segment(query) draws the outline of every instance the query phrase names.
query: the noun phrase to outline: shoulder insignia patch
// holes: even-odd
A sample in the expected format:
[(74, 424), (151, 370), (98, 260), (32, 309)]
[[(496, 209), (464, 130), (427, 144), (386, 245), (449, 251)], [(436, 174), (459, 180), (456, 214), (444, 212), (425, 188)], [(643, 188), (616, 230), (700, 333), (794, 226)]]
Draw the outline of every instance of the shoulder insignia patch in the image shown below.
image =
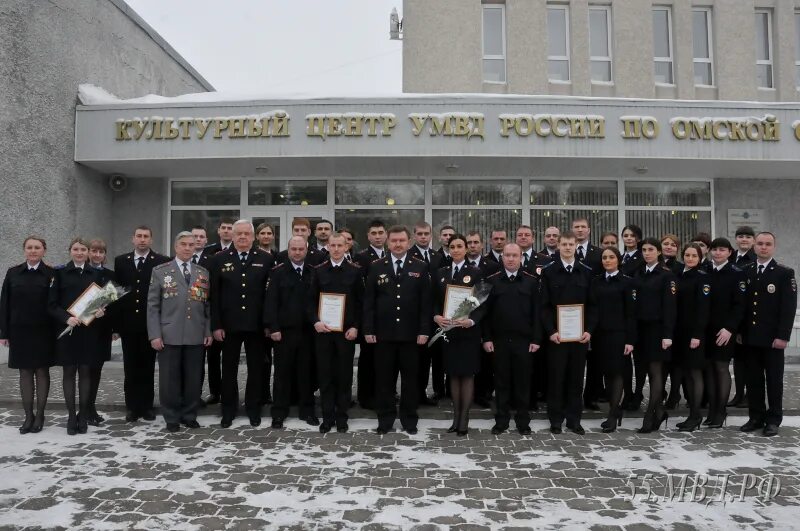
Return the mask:
[(797, 287), (795, 278), (793, 276), (790, 281), (791, 288), (793, 292), (795, 292), (797, 291)]
[(776, 292), (776, 285), (771, 283), (767, 285), (767, 289), (768, 293), (772, 294)]
[(704, 284), (702, 290), (704, 295), (709, 295), (711, 291), (710, 286), (709, 284)]
[(637, 300), (637, 290), (633, 289), (631, 292), (632, 296), (632, 300), (635, 301)]
[(671, 282), (670, 280), (670, 290), (673, 295), (674, 295), (678, 292), (677, 291), (676, 281), (672, 280)]
[(745, 292), (747, 284), (746, 283), (743, 279), (742, 281), (740, 281), (738, 285), (741, 292)]
[(487, 277), (486, 277), (487, 279), (496, 277), (500, 275), (501, 273), (501, 271), (496, 271), (498, 272), (493, 273)]

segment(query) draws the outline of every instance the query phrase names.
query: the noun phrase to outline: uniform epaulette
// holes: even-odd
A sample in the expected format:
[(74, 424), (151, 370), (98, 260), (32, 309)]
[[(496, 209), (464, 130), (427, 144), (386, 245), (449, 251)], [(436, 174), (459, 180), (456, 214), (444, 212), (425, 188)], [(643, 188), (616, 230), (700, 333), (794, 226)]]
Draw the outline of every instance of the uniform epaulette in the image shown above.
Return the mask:
[(420, 262), (424, 262), (425, 261), (418, 257), (413, 255), (409, 255), (409, 259), (412, 260)]
[(485, 278), (488, 279), (489, 279), (497, 276), (501, 274), (502, 271), (498, 271), (494, 273), (493, 273)]
[(330, 259), (329, 259), (313, 267), (318, 268), (322, 266), (330, 263)]
[(622, 277), (630, 279), (634, 278), (626, 274), (622, 273), (620, 273)]
[[(166, 262), (158, 265), (153, 268), (154, 270), (158, 270), (166, 268), (171, 266), (172, 265), (172, 261), (168, 262)], [(196, 266), (199, 264), (193, 264)]]
[(281, 267), (285, 265), (285, 263), (283, 262), (281, 263), (279, 263), (274, 266), (273, 265), (272, 271), (274, 271)]
[(352, 262), (346, 262), (355, 267), (360, 268), (361, 268), (361, 265), (354, 261), (350, 261)]
[(554, 260), (542, 266), (541, 267), (542, 270), (546, 269), (550, 267), (557, 262)]
[(733, 271), (740, 272), (744, 270), (735, 264), (731, 264)]
[[(523, 274), (528, 276), (532, 278), (536, 278), (537, 277), (526, 270), (523, 270), (522, 272)], [(499, 271), (498, 274), (500, 273)]]
[(373, 262), (370, 263), (375, 263), (382, 260), (387, 259), (388, 261), (388, 258), (384, 258), (386, 257), (382, 258), (377, 258), (371, 261)]
[(577, 263), (591, 272), (592, 270), (592, 268), (584, 263), (579, 261)]
[(707, 275), (708, 274), (706, 270), (702, 269), (697, 269), (698, 272), (703, 275)]

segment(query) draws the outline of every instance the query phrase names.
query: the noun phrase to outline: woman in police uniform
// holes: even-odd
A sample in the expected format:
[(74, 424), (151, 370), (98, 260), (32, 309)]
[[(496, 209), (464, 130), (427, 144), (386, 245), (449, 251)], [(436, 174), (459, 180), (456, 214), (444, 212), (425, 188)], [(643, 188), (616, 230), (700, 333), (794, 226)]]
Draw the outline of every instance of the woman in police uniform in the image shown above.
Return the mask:
[(602, 251), (601, 260), (604, 272), (594, 277), (591, 287), (593, 296), (598, 306), (599, 321), (592, 337), (592, 355), (600, 356), (602, 371), (606, 383), (609, 405), (609, 415), (607, 420), (601, 424), (602, 432), (607, 433), (613, 432), (621, 424), (622, 412), (620, 405), (623, 389), (623, 372), (625, 363), (630, 364), (630, 358), (636, 339), (635, 301), (633, 279), (620, 271), (621, 255), (617, 247), (607, 247)]
[[(25, 263), (9, 268), (4, 280), (0, 297), (0, 344), (9, 347), (8, 367), (20, 370), (20, 387), (25, 419), (19, 430), (21, 434), (41, 431), (44, 421), (44, 413), (48, 398), (50, 381), (49, 369), (54, 363), (54, 349), (52, 320), (47, 310), (48, 288), (54, 271), (42, 261), (46, 251), (45, 239), (30, 235), (23, 243)], [(36, 415), (33, 410), (34, 391), (36, 395)]]
[(703, 257), (702, 247), (694, 243), (686, 244), (683, 253), (684, 269), (678, 276), (677, 301), (677, 317), (673, 347), (674, 361), (682, 367), (686, 384), (690, 411), (687, 420), (676, 424), (681, 431), (693, 431), (699, 427), (703, 421), (700, 409), (703, 393), (703, 370), (706, 364), (705, 354), (706, 332), (709, 316), (711, 289), (708, 276), (701, 264)]
[(456, 432), (460, 435), (468, 434), (469, 410), (474, 396), (474, 375), (480, 371), (481, 341), (480, 327), (476, 326), (484, 312), (484, 304), (470, 314), (469, 318), (453, 321), (444, 317), (445, 298), (448, 285), (472, 287), (482, 279), (481, 269), (467, 265), (465, 260), (466, 252), (466, 239), (463, 235), (457, 234), (450, 239), (448, 246), (453, 263), (437, 270), (434, 274), (434, 320), (439, 327), (455, 324), (455, 327), (447, 332), (447, 341), (442, 340), (443, 357), (445, 372), (449, 377), (454, 410), (454, 421), (448, 433)]
[(624, 246), (623, 256), (620, 268), (623, 273), (629, 276), (634, 276), (643, 263), (641, 251), (639, 247), (643, 237), (643, 230), (637, 225), (627, 225), (623, 230), (621, 234)]
[(683, 263), (678, 260), (678, 255), (681, 243), (681, 241), (675, 234), (666, 234), (662, 236), (661, 241), (664, 265), (666, 266), (676, 275), (683, 270)]
[[(102, 281), (101, 274), (88, 262), (89, 250), (89, 242), (77, 237), (71, 243), (69, 248), (71, 261), (57, 268), (50, 286), (48, 306), (51, 316), (56, 320), (58, 334), (68, 325), (74, 327), (71, 332), (56, 340), (57, 363), (63, 367), (63, 390), (68, 413), (67, 432), (70, 436), (79, 433), (86, 433), (88, 424), (89, 402), (91, 391), (91, 367), (96, 365), (105, 357), (103, 343), (106, 332), (101, 322), (104, 315), (104, 310), (98, 310), (93, 321), (88, 326), (66, 311), (84, 292), (93, 282), (100, 285)], [(80, 400), (79, 415), (76, 415), (76, 375), (79, 375)]]
[(712, 265), (708, 270), (711, 292), (709, 325), (707, 331), (706, 357), (710, 366), (708, 370), (710, 388), (708, 392), (709, 398), (709, 408), (708, 419), (703, 423), (712, 428), (721, 428), (727, 416), (726, 406), (728, 401), (731, 387), (731, 376), (728, 368), (736, 347), (735, 336), (744, 316), (745, 305), (746, 281), (744, 272), (729, 260), (734, 251), (729, 239), (717, 238), (712, 241), (710, 252), (712, 259)]
[[(262, 372), (262, 405), (272, 404), (271, 381), (274, 343), (270, 337), (265, 338), (266, 345), (265, 352), (265, 360)], [(275, 231), (273, 226), (263, 221), (256, 229), (256, 235), (255, 246), (272, 257), (274, 265), (278, 263), (278, 254), (274, 248)]]
[[(90, 366), (90, 383), (91, 383), (87, 416), (88, 425), (97, 426), (105, 420), (96, 410), (96, 401), (103, 365), (111, 359), (111, 345), (115, 335), (114, 326), (117, 315), (114, 314), (114, 306), (107, 310), (105, 318), (98, 322), (103, 331), (99, 347), (101, 354), (96, 363)], [(94, 239), (89, 242), (89, 258), (91, 266), (96, 269), (100, 276), (100, 281), (96, 283), (102, 287), (108, 282), (115, 280), (114, 271), (105, 267), (107, 252), (106, 243), (101, 239)]]
[[(646, 370), (650, 386), (649, 404), (639, 433), (648, 433), (657, 429), (669, 417), (662, 404), (663, 388), (663, 364), (671, 359), (671, 350), (676, 314), (675, 298), (677, 291), (677, 287), (674, 275), (661, 261), (661, 244), (657, 238), (644, 238), (641, 247), (644, 263), (635, 280), (637, 328), (637, 341), (634, 352), (638, 362)], [(641, 393), (644, 382), (637, 377), (637, 392)]]

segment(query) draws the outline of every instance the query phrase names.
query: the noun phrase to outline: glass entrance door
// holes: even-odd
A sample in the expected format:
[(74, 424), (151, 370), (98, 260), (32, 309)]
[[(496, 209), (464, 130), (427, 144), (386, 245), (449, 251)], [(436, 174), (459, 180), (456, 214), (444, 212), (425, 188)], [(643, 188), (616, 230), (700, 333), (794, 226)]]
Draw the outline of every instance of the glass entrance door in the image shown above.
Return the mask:
[(251, 220), (256, 230), (256, 238), (258, 238), (258, 228), (260, 224), (265, 223), (270, 225), (273, 229), (274, 237), (273, 246), (276, 251), (284, 250), (291, 235), (291, 223), (294, 218), (305, 218), (309, 220), (311, 224), (311, 233), (310, 244), (314, 243), (313, 235), (315, 226), (317, 222), (323, 219), (329, 219), (325, 209), (314, 208), (310, 208), (287, 210), (271, 208), (269, 209), (250, 209), (244, 217)]

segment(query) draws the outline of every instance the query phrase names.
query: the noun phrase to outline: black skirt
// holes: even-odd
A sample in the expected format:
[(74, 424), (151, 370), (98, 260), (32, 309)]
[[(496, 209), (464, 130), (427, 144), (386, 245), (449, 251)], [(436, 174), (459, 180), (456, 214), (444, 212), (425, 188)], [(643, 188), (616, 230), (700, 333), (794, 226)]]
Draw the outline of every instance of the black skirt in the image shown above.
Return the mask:
[(727, 345), (721, 346), (716, 346), (716, 332), (712, 332), (706, 338), (706, 351), (705, 355), (707, 360), (721, 362), (730, 362), (734, 355), (736, 347), (735, 334), (732, 335)]
[(698, 347), (694, 349), (690, 348), (691, 337), (678, 331), (677, 332), (672, 346), (674, 362), (678, 364), (686, 370), (693, 370), (702, 369), (706, 366), (705, 345), (705, 338), (700, 338), (700, 343)]
[(480, 371), (481, 347), (480, 341), (471, 337), (467, 338), (454, 338), (450, 337), (448, 342), (441, 338), (443, 353), (443, 364), (446, 373), (451, 376), (458, 377), (473, 376)]
[(646, 363), (654, 361), (670, 361), (672, 358), (671, 348), (666, 349), (662, 349), (663, 331), (663, 323), (660, 321), (638, 321), (638, 341), (635, 347), (634, 355), (642, 361)]
[(55, 364), (55, 355), (53, 329), (48, 326), (14, 326), (9, 331), (9, 354), (8, 367), (14, 369), (36, 369), (50, 367)]
[(631, 356), (624, 356), (624, 350), (626, 335), (624, 331), (598, 331), (592, 336), (591, 343), (592, 350), (588, 355), (597, 357), (604, 376), (609, 377), (618, 376), (622, 375), (625, 362), (629, 362)]

